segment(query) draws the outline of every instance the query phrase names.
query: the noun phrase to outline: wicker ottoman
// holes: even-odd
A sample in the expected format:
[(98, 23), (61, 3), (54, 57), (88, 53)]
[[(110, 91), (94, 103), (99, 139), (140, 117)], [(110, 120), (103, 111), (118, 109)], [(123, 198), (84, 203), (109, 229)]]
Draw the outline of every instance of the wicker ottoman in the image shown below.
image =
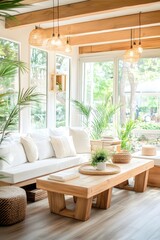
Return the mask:
[(24, 220), (26, 211), (26, 202), (27, 204), (26, 197), (26, 193), (24, 189), (18, 187), (12, 186), (6, 186), (4, 187), (0, 187), (0, 225), (11, 225), (19, 222), (23, 220)]

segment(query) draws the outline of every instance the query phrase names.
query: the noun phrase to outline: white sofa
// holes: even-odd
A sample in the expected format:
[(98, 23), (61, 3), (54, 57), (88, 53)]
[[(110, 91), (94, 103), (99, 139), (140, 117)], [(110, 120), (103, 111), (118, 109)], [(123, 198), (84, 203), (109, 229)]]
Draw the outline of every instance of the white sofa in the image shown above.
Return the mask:
[[(80, 128), (72, 128), (68, 129), (60, 128), (59, 129), (49, 130), (50, 129), (41, 130), (31, 133), (26, 136), (22, 136), (14, 137), (14, 135), (0, 147), (0, 156), (6, 160), (0, 160), (0, 175), (4, 176), (0, 180), (0, 185), (12, 185), (23, 186), (34, 183), (36, 182), (36, 178), (45, 175), (75, 166), (79, 165), (88, 161), (90, 157), (90, 142), (89, 137), (85, 130)], [(71, 144), (73, 143), (75, 152), (74, 154), (66, 151), (69, 147), (68, 142), (64, 141), (62, 145), (54, 145), (57, 149), (55, 150), (51, 140), (56, 139), (57, 140), (61, 139), (68, 139), (73, 140)], [(31, 144), (25, 146), (22, 140), (23, 138), (31, 140)], [(55, 157), (59, 153), (59, 157)], [(27, 160), (30, 159), (30, 161)]]

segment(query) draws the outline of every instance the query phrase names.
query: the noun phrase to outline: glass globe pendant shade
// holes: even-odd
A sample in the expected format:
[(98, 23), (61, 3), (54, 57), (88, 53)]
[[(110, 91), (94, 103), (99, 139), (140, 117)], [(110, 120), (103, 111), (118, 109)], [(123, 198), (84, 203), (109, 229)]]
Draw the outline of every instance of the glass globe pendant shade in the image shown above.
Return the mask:
[(33, 46), (42, 46), (45, 39), (45, 30), (41, 28), (36, 26), (35, 29), (32, 30), (29, 36), (29, 44)]
[(55, 50), (56, 46), (56, 44), (57, 38), (56, 38), (54, 33), (53, 33), (51, 38), (48, 39), (46, 43), (46, 48), (49, 50)]
[(139, 46), (137, 48), (138, 53), (140, 53), (140, 55), (143, 51), (142, 45), (140, 43)]
[(138, 62), (138, 61), (140, 57), (140, 56), (137, 50), (133, 48), (132, 48), (128, 50), (127, 50), (124, 56), (124, 61), (132, 63), (134, 63)]
[(70, 46), (69, 41), (68, 38), (65, 46), (65, 52), (68, 53), (72, 51), (71, 44)]
[(56, 46), (60, 47), (61, 45), (62, 47), (62, 43), (63, 44), (59, 33), (58, 36), (56, 40)]

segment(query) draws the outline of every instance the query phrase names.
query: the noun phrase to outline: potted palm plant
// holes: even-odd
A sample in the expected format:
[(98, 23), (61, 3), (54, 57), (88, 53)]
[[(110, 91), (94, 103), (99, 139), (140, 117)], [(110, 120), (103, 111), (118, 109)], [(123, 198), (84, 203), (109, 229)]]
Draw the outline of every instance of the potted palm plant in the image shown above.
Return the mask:
[(124, 126), (122, 126), (122, 128), (118, 130), (118, 136), (121, 141), (121, 151), (118, 153), (114, 153), (112, 157), (112, 161), (115, 163), (126, 163), (130, 162), (131, 158), (131, 154), (130, 153), (132, 148), (131, 139), (131, 133), (133, 129), (134, 129), (136, 125), (135, 121), (131, 120), (128, 120)]
[(110, 122), (112, 118), (116, 112), (119, 108), (119, 105), (113, 105), (112, 102), (112, 95), (109, 93), (108, 92), (105, 98), (101, 103), (102, 104), (97, 104), (95, 107), (89, 106), (83, 103), (78, 101), (79, 100), (74, 100), (72, 101), (76, 108), (83, 117), (83, 123), (85, 127), (89, 130), (90, 135), (92, 139), (99, 139), (101, 138), (103, 133), (109, 125)]
[(91, 161), (91, 165), (97, 168), (97, 170), (101, 170), (102, 171), (106, 169), (106, 163), (109, 159), (109, 155), (107, 151), (103, 149), (98, 149), (92, 154)]

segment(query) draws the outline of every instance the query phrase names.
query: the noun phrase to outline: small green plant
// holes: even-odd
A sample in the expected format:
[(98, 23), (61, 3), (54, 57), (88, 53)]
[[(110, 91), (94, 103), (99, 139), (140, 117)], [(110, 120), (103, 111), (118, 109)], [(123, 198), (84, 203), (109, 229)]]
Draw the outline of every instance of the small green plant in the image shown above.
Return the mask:
[(107, 151), (103, 149), (99, 149), (97, 150), (92, 154), (91, 163), (92, 166), (97, 166), (97, 164), (101, 162), (105, 162), (109, 160), (108, 159), (109, 155)]

